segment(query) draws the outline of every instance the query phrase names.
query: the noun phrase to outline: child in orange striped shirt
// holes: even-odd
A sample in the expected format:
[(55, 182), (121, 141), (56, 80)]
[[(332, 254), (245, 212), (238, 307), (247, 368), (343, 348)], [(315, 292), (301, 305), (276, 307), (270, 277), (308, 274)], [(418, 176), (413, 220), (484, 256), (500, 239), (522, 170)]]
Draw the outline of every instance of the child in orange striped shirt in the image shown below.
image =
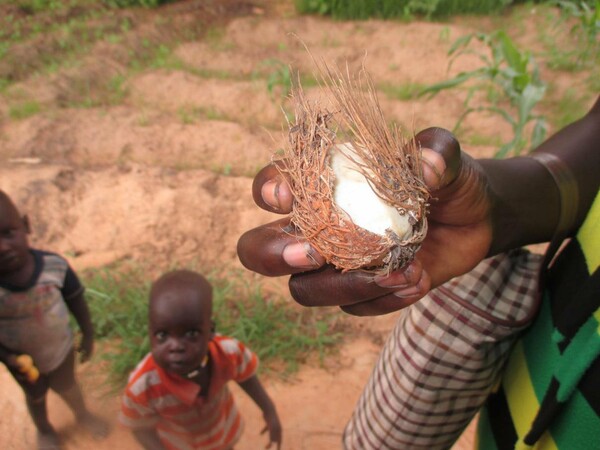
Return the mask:
[(132, 429), (135, 437), (146, 449), (231, 449), (241, 436), (243, 424), (227, 385), (228, 381), (235, 380), (262, 410), (269, 434), (268, 449), (273, 442), (279, 450), (281, 443), (281, 427), (275, 407), (256, 374), (258, 363), (256, 355), (236, 339), (215, 334), (212, 329), (212, 285), (201, 275), (192, 271), (181, 270), (167, 273), (154, 282), (150, 293), (149, 320), (151, 351), (138, 365), (131, 375), (122, 400), (121, 423)]

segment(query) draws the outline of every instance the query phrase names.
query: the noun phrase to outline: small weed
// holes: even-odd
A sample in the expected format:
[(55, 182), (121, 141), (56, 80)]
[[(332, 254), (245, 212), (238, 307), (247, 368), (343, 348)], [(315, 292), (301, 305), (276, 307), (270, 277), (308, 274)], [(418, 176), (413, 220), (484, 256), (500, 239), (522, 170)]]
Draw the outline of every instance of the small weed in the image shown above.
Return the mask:
[(266, 77), (267, 89), (273, 100), (277, 96), (282, 99), (288, 96), (292, 87), (292, 76), (289, 66), (279, 60), (272, 58), (270, 58), (262, 61), (254, 72), (253, 77), (265, 76), (266, 71)]
[(190, 124), (195, 123), (202, 118), (208, 120), (228, 120), (227, 116), (216, 108), (212, 107), (185, 105), (178, 108), (177, 113), (180, 120), (183, 124)]
[(210, 106), (208, 107), (203, 107), (197, 108), (198, 112), (206, 119), (209, 120), (229, 120), (227, 116), (222, 112), (215, 108)]
[(450, 42), (451, 32), (450, 28), (448, 26), (444, 26), (446, 27), (443, 27), (438, 36), (438, 41), (441, 43), (446, 43)]
[(377, 87), (388, 99), (405, 101), (413, 99), (418, 97), (421, 92), (425, 89), (424, 85), (416, 83), (409, 82), (404, 84), (399, 85), (393, 84), (379, 84)]
[(0, 93), (4, 92), (8, 87), (11, 83), (11, 81), (5, 78), (0, 78)]
[(230, 50), (234, 48), (234, 44), (225, 40), (225, 30), (221, 28), (215, 27), (210, 27), (206, 32), (204, 36), (204, 40), (211, 49), (218, 52)]
[(32, 116), (40, 112), (41, 108), (39, 103), (35, 101), (28, 101), (26, 102), (20, 103), (9, 108), (9, 118), (16, 120), (21, 120)]
[(195, 123), (198, 119), (200, 114), (198, 109), (192, 106), (186, 105), (178, 107), (177, 114), (180, 120), (184, 124), (191, 124)]
[(107, 83), (106, 89), (107, 93), (106, 98), (106, 103), (109, 105), (113, 105), (120, 104), (127, 95), (127, 91), (124, 85), (125, 85), (126, 77), (122, 75), (118, 75), (109, 79)]

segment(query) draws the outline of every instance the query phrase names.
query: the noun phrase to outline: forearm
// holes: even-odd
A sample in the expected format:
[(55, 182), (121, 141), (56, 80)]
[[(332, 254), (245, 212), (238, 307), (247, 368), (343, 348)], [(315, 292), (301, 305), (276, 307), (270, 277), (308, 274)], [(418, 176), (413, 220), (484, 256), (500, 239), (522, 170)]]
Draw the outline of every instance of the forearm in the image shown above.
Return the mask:
[[(534, 243), (550, 241), (557, 228), (561, 212), (561, 206), (559, 190), (551, 174), (539, 161), (526, 157), (519, 157), (503, 160), (479, 160), (488, 179), (492, 205), (491, 215), (493, 234), (491, 247), (488, 256), (520, 246)], [(556, 155), (572, 173), (577, 183), (579, 195), (575, 209), (575, 219), (567, 231), (570, 235), (580, 226), (599, 188), (600, 180), (598, 173), (600, 166), (600, 102), (596, 102), (593, 108), (585, 117), (563, 129), (545, 142), (534, 151), (538, 153), (550, 153)]]
[(70, 311), (73, 315), (83, 335), (93, 337), (94, 331), (93, 325), (91, 319), (88, 306), (82, 293), (81, 294), (71, 299), (66, 301), (68, 307)]
[(263, 414), (271, 414), (275, 412), (275, 407), (269, 396), (256, 375), (244, 381), (239, 383), (240, 387), (249, 395), (261, 410), (262, 410)]

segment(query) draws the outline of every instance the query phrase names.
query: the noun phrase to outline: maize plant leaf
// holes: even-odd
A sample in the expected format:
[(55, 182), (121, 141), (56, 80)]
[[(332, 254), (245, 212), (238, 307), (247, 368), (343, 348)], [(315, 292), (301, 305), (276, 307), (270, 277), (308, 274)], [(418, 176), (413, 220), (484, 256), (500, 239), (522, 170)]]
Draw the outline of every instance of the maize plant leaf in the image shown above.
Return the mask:
[(512, 41), (504, 31), (501, 31), (496, 34), (500, 43), (500, 49), (503, 56), (508, 65), (518, 73), (526, 73), (527, 65), (529, 58), (522, 54), (516, 47)]
[(494, 157), (500, 159), (506, 157), (509, 152), (515, 147), (515, 141), (513, 138), (513, 140), (506, 144), (505, 144), (495, 153)]
[(518, 93), (521, 93), (530, 86), (531, 86), (531, 76), (527, 73), (521, 73), (515, 76), (514, 76), (512, 84), (515, 89)]
[(534, 148), (541, 144), (545, 138), (547, 131), (547, 126), (546, 122), (544, 118), (539, 118), (536, 122), (533, 130), (531, 136), (531, 148)]
[(427, 87), (419, 92), (419, 96), (427, 94), (431, 94), (432, 96), (438, 93), (439, 91), (455, 87), (465, 82), (470, 79), (478, 76), (483, 71), (477, 70), (470, 72), (464, 72), (460, 73), (455, 77), (451, 79), (443, 81)]
[(467, 47), (470, 42), (474, 36), (474, 34), (470, 34), (458, 38), (451, 46), (448, 52), (448, 55), (451, 55), (460, 48)]
[(524, 123), (531, 119), (531, 112), (537, 103), (542, 99), (544, 95), (546, 90), (546, 86), (535, 86), (529, 83), (525, 88), (519, 98), (518, 109), (520, 119), (522, 123)]
[(482, 110), (486, 110), (488, 111), (499, 115), (513, 127), (513, 129), (516, 127), (517, 123), (509, 111), (507, 111), (498, 107), (488, 107), (486, 108), (481, 108)]

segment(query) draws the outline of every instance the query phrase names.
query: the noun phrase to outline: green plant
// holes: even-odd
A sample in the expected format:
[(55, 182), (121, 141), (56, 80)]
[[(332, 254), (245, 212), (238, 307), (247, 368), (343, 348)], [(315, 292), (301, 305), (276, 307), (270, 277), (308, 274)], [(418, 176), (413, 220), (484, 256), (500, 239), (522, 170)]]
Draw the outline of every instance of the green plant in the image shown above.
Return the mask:
[(597, 60), (600, 47), (600, 42), (597, 37), (600, 36), (600, 0), (596, 0), (595, 3), (584, 1), (572, 1), (556, 0), (551, 3), (560, 7), (561, 15), (559, 24), (570, 19), (574, 19), (575, 23), (570, 30), (571, 34), (575, 36), (578, 42), (578, 46), (576, 50), (570, 53), (575, 59), (578, 65), (590, 60)]
[(51, 10), (58, 10), (63, 6), (61, 0), (19, 0), (17, 2), (20, 8), (25, 11), (31, 13), (41, 12)]
[(277, 92), (280, 99), (282, 99), (289, 95), (292, 87), (292, 76), (289, 66), (277, 59), (273, 58), (268, 58), (270, 59), (263, 60), (258, 66), (253, 75), (254, 77), (261, 76), (265, 76), (266, 71), (266, 77), (267, 89), (272, 99), (274, 99)]
[[(533, 56), (527, 51), (520, 51), (504, 31), (497, 31), (490, 34), (479, 33), (466, 35), (456, 40), (449, 50), (450, 59), (449, 68), (458, 57), (467, 53), (476, 54), (483, 63), (482, 67), (466, 72), (462, 72), (452, 78), (425, 88), (420, 94), (433, 96), (443, 90), (454, 88), (474, 79), (475, 84), (470, 84), (465, 102), (465, 110), (456, 123), (454, 130), (458, 129), (467, 115), (476, 112), (489, 112), (497, 115), (511, 125), (514, 137), (497, 151), (496, 157), (504, 157), (511, 152), (518, 155), (528, 145), (533, 148), (543, 141), (546, 133), (546, 122), (544, 116), (534, 114), (535, 105), (544, 97), (546, 85), (541, 79)], [(473, 39), (485, 44), (487, 48), (486, 52), (473, 51), (469, 46)], [(487, 100), (480, 100), (477, 104), (474, 93), (487, 92)], [(530, 136), (526, 137), (529, 125), (533, 125)]]
[(200, 112), (196, 107), (188, 105), (183, 105), (178, 108), (177, 113), (180, 120), (183, 124), (191, 124), (197, 121), (199, 117)]
[(499, 11), (511, 4), (514, 0), (295, 0), (296, 10), (301, 13), (328, 15), (338, 19), (366, 19), (372, 17), (388, 19), (393, 18), (409, 18), (414, 15), (422, 15), (426, 17), (432, 17), (449, 16), (459, 14), (487, 14)]
[(410, 82), (403, 84), (395, 84), (383, 83), (378, 85), (377, 89), (384, 93), (387, 98), (398, 100), (409, 100), (418, 97), (421, 91), (425, 88), (424, 85), (417, 83)]
[(104, 0), (104, 3), (112, 7), (121, 8), (129, 8), (138, 6), (141, 7), (151, 8), (156, 7), (162, 4), (168, 3), (173, 0)]
[(41, 108), (38, 102), (34, 101), (28, 101), (26, 102), (20, 103), (9, 108), (9, 118), (17, 120), (24, 119), (32, 116), (40, 112)]

